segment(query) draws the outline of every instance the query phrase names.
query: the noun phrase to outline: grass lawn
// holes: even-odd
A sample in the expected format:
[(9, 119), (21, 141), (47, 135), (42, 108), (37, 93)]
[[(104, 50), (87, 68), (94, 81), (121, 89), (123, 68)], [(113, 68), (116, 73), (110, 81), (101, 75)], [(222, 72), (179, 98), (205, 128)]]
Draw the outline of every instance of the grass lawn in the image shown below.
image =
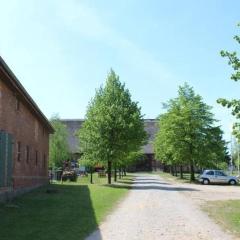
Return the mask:
[(228, 201), (214, 201), (208, 202), (204, 207), (203, 205), (203, 210), (207, 212), (211, 218), (212, 218), (225, 229), (231, 232), (237, 236), (239, 239), (240, 237), (240, 200), (230, 200)]
[[(176, 181), (182, 183), (197, 183), (197, 181), (193, 182), (190, 182), (190, 173), (184, 173), (183, 175), (183, 179), (180, 178), (180, 174), (178, 174), (177, 178), (176, 176), (172, 176), (170, 173), (162, 172), (157, 172), (158, 175), (159, 173), (159, 175), (167, 180), (172, 181)], [(197, 179), (197, 176), (200, 174), (195, 174), (195, 178)]]
[[(46, 240), (79, 240), (83, 239), (97, 227), (107, 214), (114, 207), (118, 201), (126, 195), (128, 188), (108, 187), (106, 184), (108, 178), (99, 178), (94, 174), (94, 184), (89, 184), (89, 177), (82, 177), (75, 183), (66, 182), (65, 184), (57, 183), (42, 187), (17, 198), (10, 203), (0, 205), (0, 240)], [(132, 176), (127, 176), (121, 181), (131, 183)], [(51, 193), (46, 192), (47, 189), (52, 189)]]

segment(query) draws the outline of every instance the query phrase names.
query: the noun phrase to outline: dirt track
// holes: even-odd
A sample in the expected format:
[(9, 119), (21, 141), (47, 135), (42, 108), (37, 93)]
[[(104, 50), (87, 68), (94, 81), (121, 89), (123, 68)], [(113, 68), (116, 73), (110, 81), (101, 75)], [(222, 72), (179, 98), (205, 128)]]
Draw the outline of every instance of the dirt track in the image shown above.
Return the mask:
[(198, 239), (219, 240), (234, 239), (232, 236), (225, 232), (204, 213), (200, 209), (199, 204), (207, 200), (216, 200), (220, 197), (226, 199), (228, 194), (221, 194), (226, 190), (232, 198), (240, 198), (240, 192), (238, 187), (224, 186), (205, 186), (199, 185), (170, 183), (155, 175), (146, 175), (144, 174), (137, 177), (129, 194), (113, 213), (108, 216), (106, 220), (99, 228), (99, 229), (89, 236), (87, 240), (173, 240), (194, 240)]

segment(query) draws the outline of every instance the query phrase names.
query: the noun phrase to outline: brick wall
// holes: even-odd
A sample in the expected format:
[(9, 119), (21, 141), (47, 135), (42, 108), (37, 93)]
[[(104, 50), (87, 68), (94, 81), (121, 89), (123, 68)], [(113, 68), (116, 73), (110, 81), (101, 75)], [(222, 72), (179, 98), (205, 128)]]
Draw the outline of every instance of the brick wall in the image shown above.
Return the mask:
[(7, 84), (6, 77), (0, 68), (0, 130), (3, 130), (13, 135), (14, 142), (13, 143), (13, 188), (27, 187), (31, 187), (43, 184), (48, 181), (48, 162), (49, 140), (49, 133), (43, 122), (41, 122), (21, 96), (19, 96), (11, 86)]

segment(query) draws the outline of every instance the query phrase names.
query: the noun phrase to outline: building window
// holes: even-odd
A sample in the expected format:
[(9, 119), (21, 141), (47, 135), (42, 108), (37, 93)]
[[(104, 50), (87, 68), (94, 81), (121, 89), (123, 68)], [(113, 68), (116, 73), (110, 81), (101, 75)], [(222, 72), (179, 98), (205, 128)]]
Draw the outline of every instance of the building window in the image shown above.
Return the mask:
[(35, 163), (37, 167), (38, 164), (38, 151), (36, 151), (35, 154)]
[(26, 162), (29, 163), (30, 155), (30, 151), (29, 146), (26, 146)]
[(17, 161), (21, 161), (21, 142), (17, 142)]

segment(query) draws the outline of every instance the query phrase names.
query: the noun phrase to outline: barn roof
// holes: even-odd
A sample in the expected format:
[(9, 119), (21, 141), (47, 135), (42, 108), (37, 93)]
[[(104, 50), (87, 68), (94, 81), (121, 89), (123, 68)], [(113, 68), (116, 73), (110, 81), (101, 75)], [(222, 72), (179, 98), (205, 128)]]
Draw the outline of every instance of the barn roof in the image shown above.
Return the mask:
[(154, 152), (153, 145), (153, 141), (158, 130), (157, 120), (155, 119), (145, 119), (144, 121), (145, 129), (146, 133), (147, 131), (148, 137), (148, 142), (144, 147), (143, 145), (143, 150), (145, 154), (153, 154)]
[[(80, 152), (79, 147), (79, 143), (78, 138), (76, 135), (77, 132), (81, 127), (84, 121), (84, 119), (64, 119), (60, 120), (66, 125), (69, 135), (68, 138), (68, 142), (70, 149), (71, 152), (74, 153), (78, 153)], [(144, 146), (143, 147), (143, 152), (146, 154), (153, 154), (154, 152), (152, 142), (153, 141), (158, 128), (157, 127), (157, 120), (155, 119), (145, 119), (144, 121), (145, 129), (146, 133), (147, 131), (148, 139), (148, 143)]]
[(62, 119), (61, 122), (65, 125), (66, 125), (68, 133), (68, 143), (71, 153), (78, 153), (80, 152), (79, 145), (79, 141), (77, 136), (76, 135), (77, 132), (81, 127), (84, 121), (83, 119)]

